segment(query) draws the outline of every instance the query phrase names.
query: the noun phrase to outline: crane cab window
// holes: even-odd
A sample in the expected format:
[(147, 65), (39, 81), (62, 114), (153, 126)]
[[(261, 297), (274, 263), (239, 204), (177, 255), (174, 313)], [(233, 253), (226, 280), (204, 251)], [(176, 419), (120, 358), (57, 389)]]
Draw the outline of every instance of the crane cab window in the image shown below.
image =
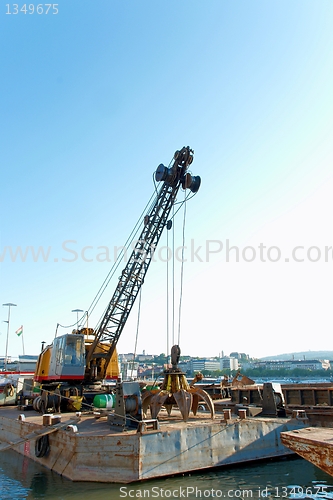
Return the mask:
[(80, 336), (75, 335), (73, 336), (66, 336), (66, 342), (64, 347), (64, 351), (65, 365), (70, 365), (75, 366), (82, 365), (83, 361), (84, 343), (84, 339)]

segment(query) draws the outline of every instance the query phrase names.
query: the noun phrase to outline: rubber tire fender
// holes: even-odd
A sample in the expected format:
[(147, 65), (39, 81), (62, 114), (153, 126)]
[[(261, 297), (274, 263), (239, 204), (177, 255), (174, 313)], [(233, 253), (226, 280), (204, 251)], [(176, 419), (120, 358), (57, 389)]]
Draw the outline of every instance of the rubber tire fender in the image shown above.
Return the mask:
[(48, 455), (49, 451), (50, 451), (49, 440), (48, 435), (44, 435), (35, 441), (35, 456), (39, 458), (41, 458)]

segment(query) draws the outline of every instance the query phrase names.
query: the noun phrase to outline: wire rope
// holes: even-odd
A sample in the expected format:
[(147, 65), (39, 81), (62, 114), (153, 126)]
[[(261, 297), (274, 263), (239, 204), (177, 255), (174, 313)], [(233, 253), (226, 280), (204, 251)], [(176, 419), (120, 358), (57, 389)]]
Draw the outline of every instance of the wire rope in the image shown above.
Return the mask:
[[(175, 343), (175, 333), (174, 329), (175, 319), (175, 226), (173, 222), (172, 229), (172, 345), (176, 344)], [(173, 209), (173, 215), (172, 219), (174, 216), (174, 206)]]
[(135, 357), (136, 359), (137, 346), (139, 330), (140, 319), (141, 311), (141, 307), (142, 291), (142, 287), (140, 287), (139, 296), (138, 312), (137, 321), (137, 325), (135, 342), (133, 359), (132, 364), (131, 374), (131, 378), (133, 378), (134, 363)]
[(169, 341), (169, 334), (170, 336), (169, 329), (169, 230), (167, 230), (166, 238), (167, 248), (167, 252), (166, 273), (166, 337), (167, 343), (166, 352), (167, 360), (167, 364), (169, 364), (169, 354), (170, 350)]
[(178, 345), (180, 345), (180, 339), (181, 323), (182, 301), (183, 291), (183, 287), (184, 265), (184, 260), (185, 238), (185, 234), (186, 212), (186, 196), (185, 194), (184, 209), (183, 225), (182, 234), (182, 254), (181, 265), (180, 286), (180, 292), (179, 305), (178, 326)]

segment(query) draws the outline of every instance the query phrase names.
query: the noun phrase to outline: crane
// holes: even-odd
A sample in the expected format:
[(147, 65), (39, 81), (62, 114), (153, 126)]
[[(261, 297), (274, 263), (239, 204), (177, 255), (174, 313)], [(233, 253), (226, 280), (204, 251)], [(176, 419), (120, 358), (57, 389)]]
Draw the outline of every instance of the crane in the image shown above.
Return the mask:
[[(201, 182), (200, 177), (191, 175), (187, 170), (193, 159), (193, 151), (188, 147), (175, 151), (173, 165), (169, 168), (160, 163), (155, 174), (156, 181), (164, 181), (159, 191), (155, 202), (150, 212), (144, 219), (144, 226), (127, 263), (121, 274), (118, 284), (95, 334), (95, 338), (87, 354), (86, 363), (87, 369), (85, 377), (89, 380), (105, 378), (106, 371), (133, 305), (142, 285), (157, 246), (180, 188), (189, 189), (195, 194), (198, 190)], [(109, 346), (104, 353), (96, 352), (96, 348), (101, 342)], [(104, 358), (104, 363), (99, 362)]]
[[(142, 231), (122, 272), (115, 290), (100, 322), (95, 330), (86, 328), (71, 334), (67, 334), (55, 338), (52, 345), (45, 348), (40, 355), (37, 364), (35, 375), (35, 380), (41, 383), (45, 390), (43, 408), (49, 404), (54, 404), (53, 397), (45, 397), (56, 385), (58, 394), (73, 395), (73, 387), (89, 385), (106, 378), (110, 363), (115, 360), (116, 347), (137, 296), (143, 283), (163, 230), (169, 223), (168, 219), (180, 188), (196, 193), (200, 189), (201, 180), (200, 176), (193, 176), (188, 170), (193, 160), (193, 150), (188, 145), (175, 152), (172, 163), (167, 167), (160, 163), (155, 173), (155, 180), (162, 183), (154, 202), (149, 212), (144, 218), (144, 223)], [(92, 339), (88, 344), (85, 340), (89, 335)]]

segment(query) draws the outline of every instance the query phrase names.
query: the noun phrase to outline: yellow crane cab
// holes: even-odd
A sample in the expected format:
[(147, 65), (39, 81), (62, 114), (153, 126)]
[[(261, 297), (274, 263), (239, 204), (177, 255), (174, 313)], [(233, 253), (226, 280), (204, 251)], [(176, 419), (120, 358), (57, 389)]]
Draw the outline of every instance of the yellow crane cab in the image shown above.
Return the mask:
[(85, 369), (85, 340), (83, 334), (76, 333), (74, 334), (66, 334), (55, 338), (52, 345), (46, 347), (41, 353), (37, 363), (35, 375), (35, 381), (40, 382), (65, 381), (79, 381), (84, 379)]
[[(87, 353), (91, 347), (94, 337), (94, 333), (93, 329), (84, 328), (76, 332), (56, 337), (51, 345), (46, 346), (40, 354), (37, 362), (34, 379), (38, 383), (58, 382), (79, 383), (89, 380), (90, 368), (86, 364), (86, 359)], [(105, 375), (106, 380), (117, 380), (120, 373), (118, 362), (117, 350), (115, 350), (107, 367)], [(107, 343), (99, 342), (95, 348), (95, 354), (106, 352), (109, 346)], [(98, 371), (105, 361), (101, 358), (97, 368), (96, 378), (99, 379)]]

